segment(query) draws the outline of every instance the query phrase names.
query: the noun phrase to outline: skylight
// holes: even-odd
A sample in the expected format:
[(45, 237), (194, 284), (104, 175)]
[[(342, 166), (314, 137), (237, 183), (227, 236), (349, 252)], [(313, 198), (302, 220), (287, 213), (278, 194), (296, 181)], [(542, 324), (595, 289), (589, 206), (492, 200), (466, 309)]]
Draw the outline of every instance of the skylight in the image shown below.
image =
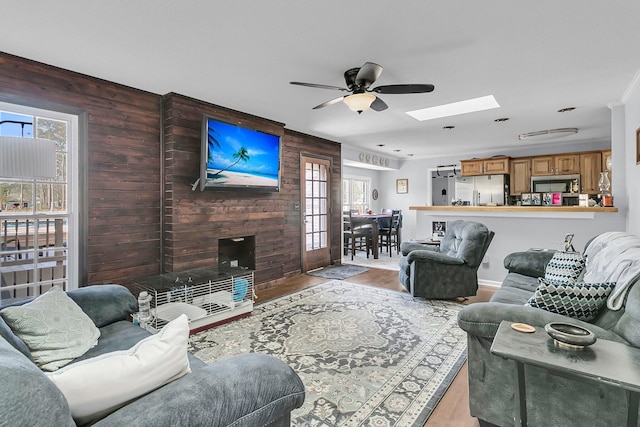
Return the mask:
[(422, 109), (405, 112), (410, 116), (420, 121), (422, 121), (452, 116), (491, 109), (500, 107), (493, 95), (490, 95), (481, 97)]

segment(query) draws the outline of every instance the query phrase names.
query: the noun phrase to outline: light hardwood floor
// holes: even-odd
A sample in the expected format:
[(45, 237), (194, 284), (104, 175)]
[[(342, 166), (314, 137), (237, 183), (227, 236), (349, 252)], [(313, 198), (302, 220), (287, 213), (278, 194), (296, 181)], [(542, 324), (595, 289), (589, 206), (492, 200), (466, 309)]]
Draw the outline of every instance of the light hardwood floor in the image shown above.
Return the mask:
[[(428, 420), (424, 427), (480, 427), (477, 419), (470, 416), (468, 405), (467, 363), (466, 362)], [(398, 272), (396, 271), (370, 268), (367, 272), (351, 277), (345, 280), (355, 283), (380, 287), (401, 292), (406, 292), (398, 280)], [(256, 291), (258, 298), (257, 303), (296, 291), (315, 284), (326, 282), (327, 279), (304, 274), (287, 279), (284, 283), (272, 288)], [(496, 289), (481, 285), (477, 295), (464, 301), (458, 301), (462, 304), (470, 304), (476, 302), (488, 301)]]

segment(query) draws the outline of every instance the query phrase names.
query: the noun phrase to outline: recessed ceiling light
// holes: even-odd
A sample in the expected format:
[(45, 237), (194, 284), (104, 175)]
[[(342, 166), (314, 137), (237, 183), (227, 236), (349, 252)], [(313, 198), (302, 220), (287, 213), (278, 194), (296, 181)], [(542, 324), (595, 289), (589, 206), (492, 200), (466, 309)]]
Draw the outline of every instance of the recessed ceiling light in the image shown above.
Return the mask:
[(576, 107), (568, 107), (560, 109), (557, 112), (561, 113), (570, 112), (576, 109), (574, 108)]
[(500, 107), (493, 95), (489, 95), (482, 97), (476, 98), (433, 107), (410, 111), (405, 113), (418, 120), (422, 121), (463, 114), (491, 109)]
[(384, 144), (377, 144), (378, 147), (383, 147), (386, 145)]
[(509, 120), (509, 118), (503, 117), (504, 118), (500, 118), (494, 119), (494, 122), (504, 122)]
[(455, 126), (450, 125), (448, 126), (444, 126), (443, 129), (446, 130), (451, 130), (455, 128)]
[(392, 151), (396, 152), (400, 152), (402, 150), (398, 149), (395, 149)]
[(413, 154), (407, 154), (408, 157), (412, 157), (415, 155)]

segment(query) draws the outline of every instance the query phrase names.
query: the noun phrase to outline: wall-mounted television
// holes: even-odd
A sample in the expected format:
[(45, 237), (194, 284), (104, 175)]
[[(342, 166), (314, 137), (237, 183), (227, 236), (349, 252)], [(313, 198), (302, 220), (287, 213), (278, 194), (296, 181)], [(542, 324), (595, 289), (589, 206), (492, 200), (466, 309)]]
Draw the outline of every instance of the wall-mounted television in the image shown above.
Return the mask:
[(281, 141), (280, 136), (275, 135), (247, 127), (218, 120), (205, 115), (203, 119), (202, 134), (200, 184), (201, 190), (209, 189), (228, 190), (279, 191), (280, 185)]

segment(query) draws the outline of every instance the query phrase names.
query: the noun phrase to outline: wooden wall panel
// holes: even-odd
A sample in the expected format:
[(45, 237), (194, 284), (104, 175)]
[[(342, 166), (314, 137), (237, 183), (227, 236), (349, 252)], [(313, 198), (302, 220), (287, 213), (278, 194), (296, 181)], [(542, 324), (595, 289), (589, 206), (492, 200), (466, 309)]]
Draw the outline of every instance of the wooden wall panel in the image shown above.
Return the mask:
[[(270, 286), (288, 276), (301, 273), (301, 212), (293, 208), (300, 203), (300, 155), (304, 153), (332, 159), (332, 232), (331, 247), (334, 259), (340, 259), (340, 175), (341, 153), (340, 144), (289, 130), (282, 124), (172, 93), (161, 96), (0, 52), (0, 101), (79, 114), (86, 113), (88, 118), (88, 140), (80, 143), (88, 145), (88, 195), (88, 223), (84, 235), (89, 259), (82, 260), (88, 273), (80, 285), (111, 282), (128, 283), (132, 278), (188, 268), (217, 264), (217, 239), (248, 235), (256, 235), (256, 284)], [(242, 122), (282, 136), (282, 191), (275, 193), (249, 193), (205, 191), (191, 191), (191, 185), (199, 176), (201, 127), (203, 114), (233, 122)]]
[(88, 146), (88, 195), (88, 223), (85, 231), (88, 259), (84, 261), (88, 275), (79, 285), (119, 282), (126, 283), (131, 277), (160, 273), (160, 117), (161, 96), (28, 60), (0, 53), (0, 100), (33, 107), (51, 109), (62, 105), (66, 111), (88, 114), (88, 141), (80, 141)]
[[(300, 174), (300, 153), (326, 156), (334, 161), (332, 187), (336, 212), (340, 212), (340, 174), (341, 152), (340, 145), (334, 142), (286, 130), (282, 124), (175, 94), (166, 94), (163, 99), (163, 116), (165, 152), (164, 172), (165, 182), (165, 217), (164, 262), (166, 271), (180, 271), (188, 268), (217, 265), (218, 239), (255, 235), (256, 251), (256, 284), (274, 283), (289, 275), (299, 274), (301, 270), (301, 212), (294, 209), (294, 205), (301, 203)], [(253, 193), (191, 190), (191, 184), (199, 177), (202, 118), (204, 114), (226, 121), (245, 124), (282, 137), (282, 187), (277, 193)], [(332, 252), (340, 254), (340, 215), (332, 223), (332, 234), (338, 234), (332, 241)]]

